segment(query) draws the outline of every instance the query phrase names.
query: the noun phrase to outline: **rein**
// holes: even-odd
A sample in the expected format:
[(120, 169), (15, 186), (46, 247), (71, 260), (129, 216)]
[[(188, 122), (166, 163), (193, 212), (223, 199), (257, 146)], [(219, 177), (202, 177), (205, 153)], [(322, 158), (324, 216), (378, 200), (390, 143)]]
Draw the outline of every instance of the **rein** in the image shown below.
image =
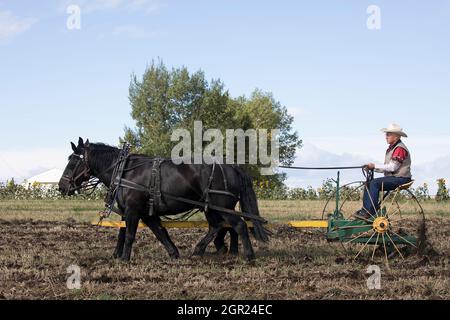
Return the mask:
[[(160, 159), (158, 159), (158, 168), (155, 168), (155, 159), (152, 159), (153, 165), (150, 187), (144, 186), (123, 178), (124, 173), (135, 169), (147, 163), (150, 159), (144, 159), (131, 167), (125, 168), (127, 161), (129, 158), (130, 145), (126, 143), (120, 152), (117, 160), (106, 169), (96, 175), (98, 178), (113, 168), (111, 180), (105, 200), (105, 209), (100, 212), (99, 224), (113, 212), (117, 213), (123, 217), (122, 211), (114, 206), (117, 201), (118, 191), (122, 188), (126, 188), (148, 193), (150, 193), (150, 209), (152, 209), (153, 202), (152, 201), (155, 194), (161, 195), (161, 191), (154, 186), (154, 173), (159, 174), (159, 164)], [(210, 178), (207, 186), (200, 201), (197, 201), (176, 196), (164, 192), (164, 197), (171, 200), (192, 205), (195, 207), (180, 218), (185, 219), (198, 212), (198, 211), (211, 209), (225, 213), (233, 214), (245, 218), (259, 221), (266, 223), (267, 221), (259, 216), (222, 207), (209, 204), (209, 193), (231, 196), (238, 199), (238, 197), (228, 191), (226, 178), (222, 167), (219, 162), (219, 167), (224, 178), (225, 190), (212, 190), (211, 187), (216, 162), (214, 162)], [(73, 153), (71, 156), (79, 157), (71, 175), (63, 175), (62, 179), (68, 181), (70, 185), (66, 194), (70, 192), (82, 189), (86, 190), (90, 190), (92, 194), (101, 182), (93, 176), (89, 166), (88, 155), (88, 148), (84, 148), (84, 155), (80, 155)], [(366, 166), (330, 167), (297, 167), (279, 166), (279, 168), (287, 169), (308, 170), (335, 170), (362, 169), (363, 173), (366, 178), (367, 183), (373, 179), (373, 170), (368, 170)], [(81, 177), (87, 178), (87, 183), (82, 183), (79, 187), (74, 183)], [(79, 167), (83, 162), (85, 167), (79, 174), (75, 175)], [(176, 219), (167, 218), (171, 221)]]
[(277, 166), (280, 168), (287, 169), (306, 170), (344, 170), (359, 169), (363, 169), (366, 167), (364, 166), (353, 166), (335, 167), (300, 167), (282, 166)]

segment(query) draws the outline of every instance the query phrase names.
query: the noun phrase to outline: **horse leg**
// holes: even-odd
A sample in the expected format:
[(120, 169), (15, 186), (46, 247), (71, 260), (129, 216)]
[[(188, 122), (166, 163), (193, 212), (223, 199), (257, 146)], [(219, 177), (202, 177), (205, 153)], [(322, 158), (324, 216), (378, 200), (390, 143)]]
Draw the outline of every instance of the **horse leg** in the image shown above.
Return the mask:
[(223, 254), (228, 252), (228, 249), (226, 245), (225, 244), (225, 237), (227, 233), (230, 230), (227, 228), (222, 228), (217, 234), (217, 235), (214, 240), (214, 244), (216, 248), (218, 254)]
[[(218, 253), (220, 254), (224, 254), (228, 252), (233, 255), (237, 255), (239, 251), (238, 246), (238, 235), (234, 229), (227, 227), (221, 229), (214, 240), (214, 244)], [(227, 233), (228, 231), (230, 235), (230, 247), (229, 251), (228, 248), (226, 244), (225, 243), (225, 237)]]
[(230, 228), (229, 227), (230, 239), (230, 254), (235, 255), (236, 255), (239, 253), (238, 244), (238, 235), (234, 229)]
[(177, 248), (170, 238), (170, 237), (166, 229), (161, 224), (161, 219), (157, 216), (151, 216), (145, 215), (147, 216), (142, 217), (143, 222), (146, 224), (155, 235), (158, 240), (163, 244), (168, 253), (171, 258), (176, 259), (180, 257), (179, 252)]
[(205, 214), (209, 224), (209, 227), (208, 232), (204, 238), (200, 240), (200, 241), (196, 246), (194, 250), (193, 255), (198, 256), (203, 256), (208, 245), (215, 237), (219, 231), (223, 229), (223, 228), (218, 218), (220, 216), (216, 213), (214, 213), (211, 211)]
[(248, 231), (246, 223), (240, 218), (234, 217), (234, 219), (232, 219), (228, 216), (228, 221), (233, 228), (234, 230), (239, 236), (242, 240), (243, 247), (244, 251), (244, 254), (247, 260), (250, 261), (255, 259), (255, 257), (252, 245), (250, 240)]
[[(121, 227), (119, 231), (119, 233), (116, 247), (114, 251), (113, 256), (114, 258), (118, 258), (122, 256), (123, 249), (125, 240), (126, 227)], [(125, 219), (126, 218), (122, 217), (122, 221), (125, 221)]]
[(125, 238), (123, 250), (120, 260), (125, 261), (130, 261), (132, 246), (134, 242), (140, 218), (136, 215), (132, 215), (129, 211), (126, 216), (126, 225)]

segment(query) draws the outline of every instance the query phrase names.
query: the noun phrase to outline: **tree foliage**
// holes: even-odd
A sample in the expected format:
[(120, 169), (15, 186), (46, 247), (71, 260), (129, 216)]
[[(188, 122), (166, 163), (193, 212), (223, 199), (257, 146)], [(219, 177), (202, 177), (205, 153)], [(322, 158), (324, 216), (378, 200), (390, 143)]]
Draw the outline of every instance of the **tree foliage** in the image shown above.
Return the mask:
[[(302, 145), (297, 133), (292, 129), (293, 117), (289, 115), (286, 108), (276, 101), (270, 92), (264, 92), (257, 89), (249, 97), (243, 96), (232, 98), (220, 80), (206, 81), (204, 72), (200, 71), (190, 73), (186, 67), (168, 69), (161, 60), (151, 62), (141, 78), (133, 74), (129, 89), (129, 99), (131, 107), (131, 115), (135, 122), (135, 128), (126, 127), (124, 136), (120, 142), (128, 141), (131, 145), (134, 151), (150, 155), (156, 155), (170, 157), (172, 148), (179, 142), (172, 142), (170, 138), (173, 130), (182, 128), (190, 131), (193, 139), (194, 121), (202, 121), (203, 131), (212, 128), (220, 130), (225, 138), (225, 129), (268, 129), (279, 129), (279, 146), (280, 164), (289, 165), (293, 163), (296, 149)], [(279, 184), (284, 180), (285, 176), (280, 174), (265, 179)], [(258, 166), (246, 166), (253, 176), (259, 177)], [(246, 152), (248, 160), (248, 149)]]

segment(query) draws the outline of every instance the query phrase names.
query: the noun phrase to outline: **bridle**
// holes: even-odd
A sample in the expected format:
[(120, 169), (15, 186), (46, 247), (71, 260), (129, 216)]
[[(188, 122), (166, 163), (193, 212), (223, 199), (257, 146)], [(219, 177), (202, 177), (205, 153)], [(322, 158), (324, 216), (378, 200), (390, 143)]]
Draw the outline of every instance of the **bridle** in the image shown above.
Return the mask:
[[(83, 176), (85, 181), (89, 181), (91, 177), (91, 174), (88, 162), (88, 154), (86, 148), (84, 150), (84, 154), (81, 155), (73, 153), (69, 158), (73, 157), (77, 157), (78, 159), (73, 170), (72, 171), (71, 175), (63, 174), (61, 179), (69, 182), (69, 188), (67, 189), (66, 196), (71, 191), (75, 191), (81, 189), (85, 187), (82, 183), (80, 186), (76, 186), (75, 182)], [(81, 164), (85, 163), (84, 164), (84, 168), (78, 175), (76, 173)]]
[[(79, 158), (73, 170), (71, 175), (65, 174), (60, 178), (63, 180), (68, 181), (69, 187), (65, 194), (67, 196), (69, 192), (78, 190), (89, 191), (88, 196), (92, 194), (100, 183), (101, 183), (99, 179), (95, 177), (92, 177), (92, 173), (89, 166), (88, 155), (88, 151), (86, 147), (84, 149), (84, 154), (81, 155), (73, 153), (69, 158), (73, 156)], [(124, 159), (118, 159), (117, 161), (100, 173), (95, 176), (99, 177), (108, 171), (112, 169), (118, 169), (116, 168)], [(85, 168), (78, 174), (76, 176), (75, 174), (79, 167), (83, 162)], [(84, 177), (83, 181), (80, 186), (76, 186), (75, 182), (82, 177)]]

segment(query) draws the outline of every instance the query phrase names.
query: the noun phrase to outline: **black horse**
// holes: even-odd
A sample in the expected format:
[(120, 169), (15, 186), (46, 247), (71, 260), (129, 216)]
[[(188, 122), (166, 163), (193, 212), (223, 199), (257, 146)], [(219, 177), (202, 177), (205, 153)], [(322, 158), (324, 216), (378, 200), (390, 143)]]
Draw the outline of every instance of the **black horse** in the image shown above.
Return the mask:
[[(160, 188), (162, 201), (155, 203), (154, 213), (149, 216), (149, 192), (127, 188), (119, 188), (117, 199), (118, 208), (122, 212), (126, 227), (120, 229), (116, 248), (113, 256), (125, 261), (130, 261), (131, 252), (140, 219), (150, 228), (157, 238), (165, 247), (170, 257), (175, 258), (179, 257), (178, 249), (171, 240), (166, 229), (161, 224), (160, 216), (176, 215), (199, 207), (198, 206), (177, 200), (173, 196), (196, 201), (200, 200), (205, 189), (209, 186), (217, 190), (224, 190), (224, 177), (226, 177), (228, 190), (237, 197), (220, 194), (211, 194), (209, 200), (211, 207), (215, 206), (233, 210), (239, 200), (243, 212), (259, 216), (256, 196), (252, 187), (251, 179), (240, 167), (233, 165), (222, 165), (223, 173), (219, 170), (213, 171), (212, 165), (176, 164), (169, 160), (160, 163)], [(69, 156), (69, 160), (59, 184), (60, 191), (64, 194), (71, 195), (93, 176), (107, 186), (110, 186), (114, 168), (120, 154), (120, 149), (105, 144), (84, 142), (80, 137), (77, 145), (71, 143), (73, 153)], [(223, 225), (228, 224), (242, 240), (245, 257), (249, 260), (254, 260), (254, 253), (246, 224), (242, 218), (236, 215), (209, 208), (204, 212), (209, 225), (208, 233), (195, 247), (193, 254), (202, 256), (210, 242), (219, 234), (215, 241), (215, 245), (219, 250), (225, 246), (223, 239), (225, 232)], [(136, 154), (131, 154), (128, 158), (126, 168), (123, 174), (123, 178), (143, 186), (147, 186), (151, 178), (151, 172), (155, 158)], [(268, 233), (260, 220), (251, 220), (253, 224), (253, 233), (256, 239), (264, 242), (268, 242)], [(232, 251), (237, 250), (237, 237), (232, 231)]]

